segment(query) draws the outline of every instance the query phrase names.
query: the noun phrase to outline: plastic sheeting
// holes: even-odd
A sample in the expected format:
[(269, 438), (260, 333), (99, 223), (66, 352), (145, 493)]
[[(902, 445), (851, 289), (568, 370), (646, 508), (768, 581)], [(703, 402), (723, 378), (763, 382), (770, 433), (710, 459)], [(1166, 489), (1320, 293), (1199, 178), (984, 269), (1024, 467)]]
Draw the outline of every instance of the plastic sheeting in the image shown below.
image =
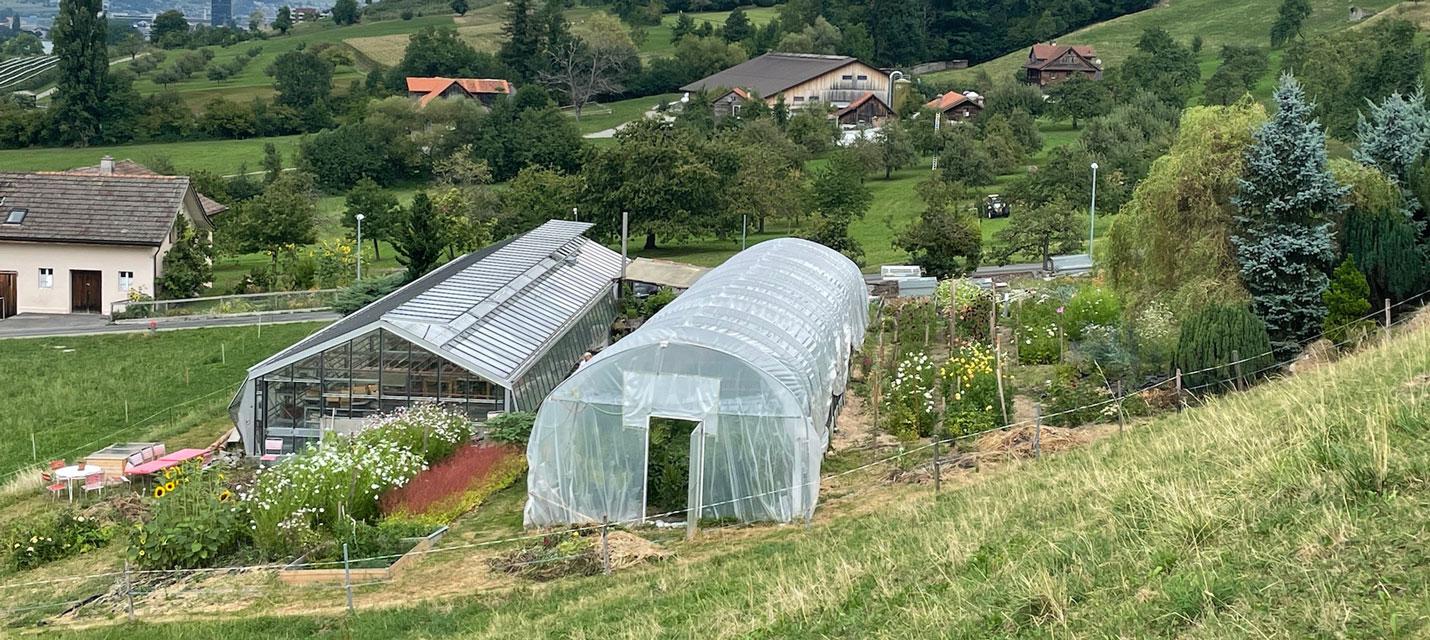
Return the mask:
[(524, 517), (527, 527), (586, 522), (643, 520), (647, 515), (646, 484), (648, 429), (652, 416), (698, 422), (691, 434), (690, 505), (700, 504), (700, 517), (783, 521), (812, 516), (817, 499), (820, 464), (840, 395), (845, 391), (850, 355), (861, 343), (868, 320), (867, 293), (857, 265), (829, 248), (805, 240), (777, 239), (753, 246), (709, 273), (633, 333), (601, 353), (555, 389), (540, 408), (528, 446), (528, 499)]

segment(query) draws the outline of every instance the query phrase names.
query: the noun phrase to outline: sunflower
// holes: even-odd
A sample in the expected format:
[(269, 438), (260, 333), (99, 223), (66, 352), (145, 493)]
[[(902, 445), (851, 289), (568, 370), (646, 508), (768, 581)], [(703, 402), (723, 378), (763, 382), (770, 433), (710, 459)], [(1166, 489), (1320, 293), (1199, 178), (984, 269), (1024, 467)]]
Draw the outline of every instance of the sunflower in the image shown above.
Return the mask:
[(225, 489), (219, 494), (218, 499), (219, 501), (224, 502), (231, 500), (233, 496), (232, 492), (227, 489)]
[(163, 485), (166, 492), (173, 492), (176, 488), (177, 484), (173, 481), (169, 481)]
[(157, 499), (162, 498), (169, 490), (163, 485), (156, 485), (153, 490), (153, 497)]
[(167, 479), (172, 479), (176, 474), (176, 467), (169, 467), (164, 470), (164, 477)]

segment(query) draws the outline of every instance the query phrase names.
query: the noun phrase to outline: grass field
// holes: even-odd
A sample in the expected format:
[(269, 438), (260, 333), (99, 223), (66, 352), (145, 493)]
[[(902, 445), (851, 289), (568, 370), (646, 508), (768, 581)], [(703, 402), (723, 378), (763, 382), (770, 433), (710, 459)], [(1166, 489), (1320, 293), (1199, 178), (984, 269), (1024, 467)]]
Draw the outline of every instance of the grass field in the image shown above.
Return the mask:
[[(404, 47), (409, 34), (427, 26), (452, 25), (452, 15), (436, 15), (417, 18), (409, 21), (391, 20), (365, 22), (350, 26), (336, 27), (329, 21), (297, 25), (287, 36), (275, 35), (264, 41), (246, 42), (227, 47), (212, 47), (215, 56), (210, 65), (225, 62), (254, 47), (261, 47), (261, 53), (247, 64), (239, 74), (222, 81), (210, 81), (200, 72), (186, 81), (170, 85), (168, 89), (176, 92), (191, 108), (201, 109), (206, 102), (214, 97), (245, 101), (255, 97), (267, 97), (273, 95), (272, 78), (265, 71), (281, 54), (320, 43), (340, 43), (346, 40), (398, 35)], [(334, 90), (344, 91), (350, 82), (363, 76), (355, 61), (355, 66), (338, 66), (333, 75)], [(146, 94), (165, 89), (151, 82), (151, 74), (147, 74), (135, 83), (135, 88)], [(180, 52), (171, 50), (161, 68), (171, 65)]]
[[(356, 615), (344, 616), (340, 589), (296, 588), (243, 597), (220, 615), (197, 616), (174, 604), (161, 621), (83, 629), (47, 628), (52, 637), (388, 639), (577, 637), (839, 638), (981, 637), (1410, 638), (1430, 630), (1430, 559), (1423, 545), (1430, 490), (1430, 329), (1422, 328), (1346, 361), (1142, 423), (1078, 448), (985, 471), (949, 470), (939, 499), (928, 484), (887, 483), (881, 471), (852, 477), (854, 495), (822, 505), (811, 526), (758, 526), (705, 531), (693, 543), (669, 542), (676, 559), (602, 575), (496, 589), (462, 553), (431, 556), (391, 584), (359, 589)], [(434, 590), (467, 579), (472, 586), (423, 602)]]
[(250, 171), (258, 170), (263, 157), (264, 144), (272, 142), (282, 155), (287, 165), (291, 166), (298, 145), (299, 135), (267, 138), (138, 144), (79, 148), (63, 147), (5, 150), (0, 150), (0, 171), (59, 171), (77, 167), (97, 165), (102, 156), (109, 155), (118, 160), (129, 159), (148, 165), (160, 158), (168, 159), (180, 171), (202, 169), (224, 174), (237, 173), (245, 163)]
[[(637, 44), (643, 59), (655, 57), (674, 55), (675, 45), (671, 42), (672, 30), (677, 21), (677, 14), (665, 14), (660, 25), (647, 28), (645, 40)], [(742, 9), (753, 26), (760, 27), (774, 20), (778, 15), (778, 7), (763, 7), (747, 6)], [(730, 11), (716, 11), (714, 12), (695, 12), (688, 14), (693, 20), (697, 27), (708, 20), (716, 29), (724, 25)]]
[[(583, 135), (615, 127), (635, 119), (642, 117), (644, 113), (654, 108), (659, 104), (670, 102), (680, 97), (680, 93), (670, 93), (586, 106), (577, 127)], [(573, 115), (569, 108), (564, 111), (569, 115)]]
[[(1145, 29), (1152, 26), (1161, 26), (1185, 45), (1197, 34), (1205, 41), (1198, 60), (1215, 60), (1223, 44), (1242, 44), (1269, 45), (1269, 29), (1277, 14), (1278, 2), (1268, 1), (1227, 2), (1223, 0), (1175, 0), (1159, 4), (1154, 8), (1093, 25), (1055, 38), (1060, 43), (1093, 44), (1107, 68), (1118, 66), (1135, 48), (1135, 43)], [(996, 81), (1010, 79), (1027, 59), (1027, 49), (1019, 49), (1001, 57), (966, 69), (929, 74), (925, 78), (941, 80), (968, 81), (980, 69)], [(1303, 32), (1307, 35), (1349, 27), (1346, 3), (1336, 0), (1309, 0), (1314, 13), (1304, 22)], [(1379, 11), (1396, 4), (1395, 0), (1368, 0), (1355, 5), (1370, 11)]]
[[(132, 441), (175, 433), (198, 420), (209, 420), (222, 415), (247, 367), (314, 331), (319, 325), (306, 323), (263, 326), (261, 336), (257, 327), (218, 328), (161, 332), (0, 341), (0, 371), (6, 371), (5, 395), (12, 400), (0, 414), (0, 474), (7, 475), (24, 465), (60, 458), (71, 460), (114, 442)], [(34, 433), (34, 454), (30, 444)]]

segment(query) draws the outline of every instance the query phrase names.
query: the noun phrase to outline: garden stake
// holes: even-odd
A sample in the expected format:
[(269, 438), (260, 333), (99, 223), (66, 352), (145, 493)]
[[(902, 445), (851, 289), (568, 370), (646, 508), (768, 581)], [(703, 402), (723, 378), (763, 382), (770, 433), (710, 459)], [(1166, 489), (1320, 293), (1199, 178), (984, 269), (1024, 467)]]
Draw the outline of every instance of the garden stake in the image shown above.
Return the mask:
[(1036, 404), (1034, 413), (1035, 429), (1033, 444), (1036, 459), (1041, 459), (1040, 439), (1041, 433), (1041, 404)]
[(1181, 412), (1183, 408), (1182, 393), (1182, 373), (1180, 368), (1177, 368), (1175, 372), (1175, 403), (1178, 412)]
[(602, 525), (600, 531), (603, 575), (611, 575), (611, 564), (610, 549), (608, 539), (608, 535), (609, 521), (607, 516), (603, 516)]
[(226, 343), (221, 342), (221, 364), (226, 364)]
[(131, 623), (134, 619), (133, 596), (132, 584), (130, 578), (130, 567), (128, 559), (125, 559), (123, 576), (127, 617)]
[(1243, 374), (1242, 370), (1241, 361), (1237, 350), (1232, 350), (1232, 359), (1234, 364), (1235, 376), (1235, 381), (1232, 387), (1237, 390), (1243, 390), (1245, 381), (1242, 378)]
[(344, 542), (343, 547), (344, 579), (344, 586), (346, 594), (347, 606), (349, 615), (354, 614), (353, 593), (350, 575), (350, 568), (348, 548), (348, 544)]
[(127, 398), (124, 399), (124, 403), (125, 425), (129, 424), (130, 420), (129, 413), (129, 408)]
[(995, 376), (997, 387), (998, 395), (1003, 421), (1003, 425), (1007, 425), (1009, 422), (1007, 411), (1007, 407), (1001, 373), (1001, 341), (995, 334), (994, 338), (995, 354)]

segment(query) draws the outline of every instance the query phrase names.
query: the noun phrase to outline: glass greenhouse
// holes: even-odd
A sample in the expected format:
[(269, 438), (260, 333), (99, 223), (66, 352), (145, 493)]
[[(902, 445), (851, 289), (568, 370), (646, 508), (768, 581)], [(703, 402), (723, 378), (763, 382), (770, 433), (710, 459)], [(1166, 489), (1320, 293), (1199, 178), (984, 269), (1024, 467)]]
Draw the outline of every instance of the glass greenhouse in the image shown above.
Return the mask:
[(546, 394), (574, 369), (584, 352), (606, 344), (616, 312), (615, 287), (621, 268), (621, 255), (581, 236), (590, 223), (551, 221), (533, 231), (462, 256), (327, 327), (249, 369), (248, 376), (229, 408), (249, 455), (295, 451), (327, 430), (354, 431), (367, 416), (425, 401), (456, 407), (479, 421), (494, 411), (534, 410)]
[(553, 391), (540, 408), (528, 447), (528, 498), (524, 518), (527, 527), (586, 522), (643, 520), (656, 510), (651, 502), (650, 457), (656, 423), (673, 419), (689, 426), (687, 508), (706, 518), (785, 521), (812, 516), (816, 504), (821, 461), (847, 380), (851, 353), (860, 346), (868, 320), (867, 292), (856, 264), (823, 245), (796, 239), (776, 239), (753, 246), (714, 269), (630, 335), (604, 350)]

